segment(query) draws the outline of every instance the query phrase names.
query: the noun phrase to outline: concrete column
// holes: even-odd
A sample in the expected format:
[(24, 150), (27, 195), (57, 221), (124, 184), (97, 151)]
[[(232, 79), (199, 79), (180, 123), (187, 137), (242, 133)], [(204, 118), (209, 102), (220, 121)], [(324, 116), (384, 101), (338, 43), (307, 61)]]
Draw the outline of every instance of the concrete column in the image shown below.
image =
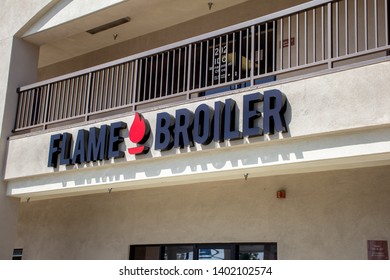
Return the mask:
[[(2, 59), (0, 71), (0, 122), (1, 126), (0, 133), (0, 230), (0, 259), (11, 259), (16, 237), (17, 224), (18, 220), (18, 211), (20, 202), (16, 199), (12, 198), (6, 196), (6, 188), (7, 184), (4, 180), (4, 174), (6, 163), (7, 143), (7, 139), (10, 135), (14, 125), (16, 114), (17, 101), (18, 97), (16, 91), (18, 87), (34, 82), (37, 76), (37, 67), (39, 52), (39, 48), (24, 41), (18, 38), (7, 38), (0, 41), (0, 51)], [(19, 159), (24, 162), (27, 159)]]

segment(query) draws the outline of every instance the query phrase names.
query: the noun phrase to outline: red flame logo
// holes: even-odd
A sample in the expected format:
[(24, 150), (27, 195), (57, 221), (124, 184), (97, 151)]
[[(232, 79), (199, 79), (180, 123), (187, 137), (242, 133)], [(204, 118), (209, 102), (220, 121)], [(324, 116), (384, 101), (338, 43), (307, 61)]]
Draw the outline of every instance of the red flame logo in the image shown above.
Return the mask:
[(149, 149), (149, 147), (142, 145), (143, 144), (148, 140), (150, 132), (150, 127), (148, 121), (144, 119), (142, 115), (136, 112), (135, 117), (133, 123), (130, 128), (129, 131), (129, 138), (133, 143), (140, 144), (142, 144), (137, 146), (138, 147), (128, 149), (129, 154), (134, 154), (134, 155), (147, 153)]

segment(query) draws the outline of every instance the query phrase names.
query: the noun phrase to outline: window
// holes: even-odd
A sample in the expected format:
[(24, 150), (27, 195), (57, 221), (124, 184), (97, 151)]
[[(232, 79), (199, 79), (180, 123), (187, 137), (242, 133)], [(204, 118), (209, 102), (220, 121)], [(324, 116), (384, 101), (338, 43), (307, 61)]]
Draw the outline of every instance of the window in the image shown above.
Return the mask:
[(236, 259), (235, 256), (235, 246), (230, 244), (213, 244), (211, 245), (198, 245), (198, 259), (201, 260), (232, 260)]
[(12, 260), (22, 260), (22, 257), (23, 249), (19, 248), (20, 249), (14, 249), (13, 251), (13, 255)]
[(161, 259), (161, 246), (137, 246), (133, 248), (131, 249), (133, 249), (131, 254), (135, 260), (156, 260)]
[(242, 260), (272, 260), (276, 259), (276, 243), (275, 246), (268, 246), (263, 244), (259, 244), (257, 245), (241, 245), (239, 248), (239, 259)]
[(164, 247), (164, 260), (193, 260), (194, 258), (194, 246), (192, 245), (168, 245)]
[(130, 259), (133, 260), (277, 260), (277, 243), (230, 243), (224, 244), (180, 244), (158, 245), (130, 245)]

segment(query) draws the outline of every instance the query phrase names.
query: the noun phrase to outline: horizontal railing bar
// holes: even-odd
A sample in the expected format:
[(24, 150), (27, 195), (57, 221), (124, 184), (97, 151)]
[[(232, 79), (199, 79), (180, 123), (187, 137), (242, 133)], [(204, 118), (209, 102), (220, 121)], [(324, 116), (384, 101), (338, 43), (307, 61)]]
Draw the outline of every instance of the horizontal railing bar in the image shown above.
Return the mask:
[(132, 55), (126, 57), (102, 64), (81, 70), (42, 81), (28, 85), (20, 87), (20, 91), (24, 91), (30, 89), (44, 85), (54, 83), (63, 80), (72, 78), (100, 70), (120, 64), (163, 52), (208, 39), (222, 35), (255, 25), (263, 23), (295, 13), (303, 11), (321, 5), (335, 1), (336, 0), (315, 0), (305, 3), (273, 13), (251, 20), (234, 25), (214, 31), (197, 36), (153, 49)]
[(191, 90), (185, 93), (191, 94), (203, 92), (215, 89), (226, 87), (233, 85), (242, 84), (240, 83), (250, 82), (250, 77), (246, 78), (243, 78), (241, 79), (228, 82), (219, 84), (212, 86), (204, 87), (196, 89)]
[(55, 120), (56, 121), (45, 122), (34, 125), (26, 126), (19, 128), (15, 128), (14, 130), (15, 132), (32, 129), (54, 124), (64, 122), (72, 121), (72, 120), (84, 118), (87, 115), (83, 114), (81, 115), (80, 115), (68, 118)]
[[(335, 71), (342, 71), (356, 67), (364, 66), (382, 62), (390, 61), (390, 57), (387, 56), (371, 60), (359, 62), (353, 64), (347, 65), (342, 66), (331, 69), (325, 69), (321, 71), (311, 73), (292, 77), (281, 80), (278, 80), (272, 83), (275, 85), (282, 84), (280, 83), (295, 81), (310, 78), (323, 75), (330, 72), (330, 70)], [(29, 131), (28, 135), (36, 135), (42, 133), (41, 131), (30, 131), (28, 130), (47, 126), (53, 124), (54, 122), (44, 123), (28, 127), (19, 128), (12, 131), (17, 132)], [(77, 127), (81, 125), (96, 123), (96, 120), (83, 122), (77, 123), (67, 125), (66, 127)], [(18, 139), (25, 136), (25, 134), (17, 134), (10, 136), (10, 139)], [(123, 113), (115, 116), (119, 118), (127, 115), (130, 113)], [(55, 123), (59, 123), (69, 121), (68, 119), (56, 121)], [(197, 99), (191, 99), (184, 102), (193, 102), (197, 101)], [(273, 73), (271, 73), (260, 77), (273, 76)], [(81, 115), (71, 120), (84, 117), (84, 115)], [(154, 109), (164, 108), (167, 104), (162, 107), (155, 107)], [(326, 64), (327, 60), (321, 63), (315, 63), (318, 64)], [(109, 117), (105, 117), (100, 120), (103, 121)], [(263, 85), (261, 84), (255, 86), (256, 88)], [(309, 65), (314, 67), (319, 65), (311, 65), (313, 64)], [(95, 115), (96, 115), (102, 112), (96, 112)], [(61, 129), (59, 128), (50, 128), (53, 129)], [(143, 109), (139, 111), (143, 111), (147, 109)], [(134, 111), (130, 112), (134, 115)], [(172, 99), (176, 96), (171, 96)], [(207, 98), (206, 96), (202, 98)], [(240, 89), (234, 90), (236, 91)], [(180, 103), (177, 104), (180, 105)], [(213, 96), (208, 96), (209, 97)]]
[(20, 132), (33, 129), (45, 127), (46, 125), (41, 123), (41, 124), (34, 125), (26, 127), (14, 128), (12, 131), (13, 133), (18, 132)]
[(370, 49), (356, 53), (352, 53), (350, 54), (337, 57), (331, 58), (331, 61), (334, 62), (345, 60), (349, 59), (363, 56), (371, 54), (373, 54), (385, 51), (390, 50), (390, 46), (382, 46), (384, 47), (373, 48), (375, 49)]
[(217, 85), (206, 87), (181, 92), (171, 95), (161, 97), (142, 101), (138, 102), (136, 102), (132, 105), (136, 106), (143, 105), (150, 103), (152, 103), (166, 100), (170, 99), (174, 99), (182, 96), (191, 95), (191, 94), (204, 92), (210, 90), (226, 87), (233, 85), (236, 85), (242, 83), (251, 81), (250, 80), (250, 78), (244, 78), (246, 79), (242, 79), (229, 82)]
[(304, 65), (296, 66), (289, 68), (285, 68), (281, 70), (277, 70), (273, 72), (266, 75), (260, 75), (254, 76), (255, 80), (258, 79), (267, 77), (272, 76), (276, 76), (282, 74), (289, 73), (287, 72), (292, 72), (300, 70), (314, 67), (322, 65), (326, 65), (328, 62), (328, 60), (324, 60), (320, 61), (308, 63)]

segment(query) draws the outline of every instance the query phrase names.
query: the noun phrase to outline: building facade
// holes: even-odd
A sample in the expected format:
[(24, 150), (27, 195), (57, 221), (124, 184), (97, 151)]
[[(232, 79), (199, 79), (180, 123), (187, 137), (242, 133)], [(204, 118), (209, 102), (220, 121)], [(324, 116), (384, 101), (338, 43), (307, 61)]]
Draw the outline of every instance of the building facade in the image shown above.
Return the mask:
[(1, 231), (0, 258), (31, 259), (388, 259), (388, 241), (390, 237), (390, 96), (387, 84), (390, 79), (389, 40), (389, 0), (278, 0), (274, 1), (252, 0), (177, 1), (167, 0), (135, 1), (112, 0), (96, 1), (42, 1), (5, 1), (1, 39), (1, 54), (5, 58), (1, 70)]

